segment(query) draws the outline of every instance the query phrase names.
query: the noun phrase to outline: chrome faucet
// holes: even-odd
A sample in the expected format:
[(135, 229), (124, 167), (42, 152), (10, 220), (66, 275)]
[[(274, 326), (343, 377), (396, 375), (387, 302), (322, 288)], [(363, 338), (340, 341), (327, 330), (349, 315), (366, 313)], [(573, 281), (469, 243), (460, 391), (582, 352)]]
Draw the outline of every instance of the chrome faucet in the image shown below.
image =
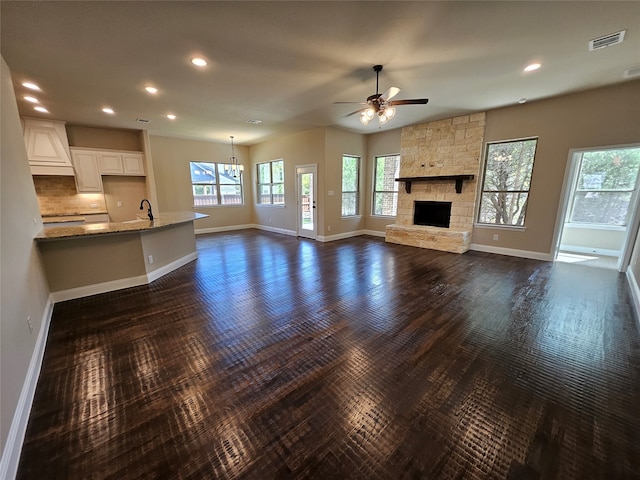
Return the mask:
[(143, 205), (145, 201), (146, 202), (148, 206), (148, 209), (147, 214), (149, 218), (150, 221), (153, 221), (154, 219), (152, 211), (152, 208), (150, 203), (149, 200), (145, 199), (144, 198), (141, 202), (140, 206), (140, 210), (142, 210), (144, 209)]

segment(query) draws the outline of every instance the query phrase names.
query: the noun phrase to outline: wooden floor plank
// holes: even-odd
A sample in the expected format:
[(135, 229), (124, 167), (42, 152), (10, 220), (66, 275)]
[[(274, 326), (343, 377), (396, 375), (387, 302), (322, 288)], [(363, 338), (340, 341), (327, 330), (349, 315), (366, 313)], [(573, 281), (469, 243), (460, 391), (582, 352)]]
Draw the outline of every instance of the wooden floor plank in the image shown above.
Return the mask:
[(460, 255), (389, 244), (370, 236), (324, 243), (252, 230), (198, 236), (199, 259), (148, 285), (56, 304), (18, 472), (18, 479), (68, 478), (75, 479), (295, 479), (640, 479), (640, 342), (625, 276), (615, 271), (472, 252)]

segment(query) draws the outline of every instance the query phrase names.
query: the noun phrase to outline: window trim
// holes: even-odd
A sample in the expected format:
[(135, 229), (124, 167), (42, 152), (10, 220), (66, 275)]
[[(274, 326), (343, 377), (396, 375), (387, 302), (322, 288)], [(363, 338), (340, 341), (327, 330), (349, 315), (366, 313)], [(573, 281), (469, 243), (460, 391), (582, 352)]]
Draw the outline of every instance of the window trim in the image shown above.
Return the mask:
[[(283, 158), (262, 162), (256, 163), (256, 206), (266, 206), (283, 207), (286, 205), (285, 188), (285, 163)], [(273, 164), (282, 162), (282, 182), (273, 182)], [(273, 203), (273, 185), (282, 185), (283, 199), (282, 203)], [(264, 183), (260, 183), (260, 165), (269, 164), (269, 182)], [(269, 191), (270, 203), (265, 203), (260, 201), (261, 195), (261, 186), (269, 186)]]
[[(195, 160), (189, 162), (190, 166), (190, 179), (191, 183), (192, 205), (194, 209), (201, 209), (225, 207), (241, 207), (245, 206), (244, 177), (242, 171), (239, 171), (239, 179), (240, 193), (241, 203), (237, 204), (228, 204), (222, 203), (222, 197), (221, 186), (230, 185), (234, 185), (220, 183), (219, 169), (225, 165), (232, 165), (229, 163), (210, 161), (201, 161)], [(213, 165), (214, 177), (214, 183), (193, 182), (191, 175), (191, 164), (194, 163)], [(195, 185), (212, 186), (216, 197), (217, 203), (214, 205), (195, 205), (195, 197), (193, 189)]]
[[(347, 154), (343, 154), (341, 158), (342, 163), (341, 174), (341, 218), (354, 218), (360, 216), (360, 189), (360, 183), (361, 163), (362, 157), (358, 155)], [(356, 165), (356, 191), (348, 191), (342, 190), (344, 182), (344, 162), (345, 158), (352, 158), (357, 160)], [(346, 193), (350, 193), (355, 194), (356, 198), (355, 213), (353, 214), (345, 215), (342, 213), (344, 204), (343, 199), (343, 195)]]
[[(482, 210), (482, 201), (483, 193), (487, 192), (504, 193), (527, 193), (529, 196), (531, 192), (531, 185), (533, 178), (533, 169), (535, 165), (535, 160), (538, 149), (539, 136), (531, 136), (529, 137), (515, 138), (497, 141), (489, 141), (485, 142), (482, 170), (482, 176), (478, 184), (476, 210), (473, 224), (474, 228), (493, 228), (517, 231), (522, 231), (526, 230), (526, 214), (527, 208), (525, 208), (525, 216), (523, 221), (523, 225), (509, 225), (480, 222), (480, 217)], [(528, 190), (484, 190), (486, 174), (490, 146), (495, 145), (530, 141), (534, 139), (536, 143), (531, 168), (530, 186)]]
[(376, 193), (395, 193), (399, 194), (399, 182), (394, 182), (396, 190), (392, 191), (376, 191), (376, 184), (377, 159), (384, 157), (397, 157), (398, 161), (398, 176), (401, 162), (401, 153), (391, 153), (389, 154), (374, 154), (373, 157), (372, 182), (371, 197), (371, 209), (370, 216), (374, 218), (385, 219), (393, 219), (397, 217), (397, 202), (396, 205), (396, 215), (386, 215), (375, 213), (375, 199)]

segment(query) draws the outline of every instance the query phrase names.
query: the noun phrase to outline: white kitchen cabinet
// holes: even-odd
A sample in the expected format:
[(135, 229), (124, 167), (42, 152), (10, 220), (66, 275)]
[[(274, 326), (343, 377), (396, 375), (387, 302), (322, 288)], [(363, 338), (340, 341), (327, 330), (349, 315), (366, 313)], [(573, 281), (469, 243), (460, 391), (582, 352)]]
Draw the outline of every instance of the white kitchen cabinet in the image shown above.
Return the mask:
[(142, 153), (134, 152), (100, 151), (98, 151), (98, 161), (101, 175), (120, 175), (141, 176), (145, 176), (144, 163), (144, 156)]
[(76, 188), (79, 193), (99, 193), (103, 192), (103, 187), (101, 175), (98, 166), (98, 156), (97, 152), (88, 150), (79, 150), (71, 148), (71, 153), (73, 165), (76, 173), (75, 178), (76, 184)]
[(64, 122), (23, 118), (24, 138), (27, 155), (32, 175), (61, 175), (74, 176), (74, 171), (70, 156), (69, 146)]

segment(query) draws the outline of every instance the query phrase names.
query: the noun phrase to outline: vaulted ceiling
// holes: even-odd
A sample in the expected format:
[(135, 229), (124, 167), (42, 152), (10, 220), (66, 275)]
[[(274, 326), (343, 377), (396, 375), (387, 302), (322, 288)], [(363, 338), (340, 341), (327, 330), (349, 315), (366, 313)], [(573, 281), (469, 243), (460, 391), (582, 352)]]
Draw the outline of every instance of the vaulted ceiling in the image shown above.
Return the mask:
[[(71, 123), (118, 128), (145, 128), (153, 134), (227, 142), (231, 134), (239, 144), (251, 144), (275, 134), (320, 126), (336, 126), (365, 133), (514, 104), (524, 97), (529, 101), (624, 81), (625, 70), (640, 66), (640, 2), (592, 1), (411, 2), (389, 1), (364, 2), (130, 1), (15, 2), (0, 1), (1, 54), (11, 68), (21, 115), (64, 120)], [(356, 115), (344, 117), (360, 105), (332, 104), (336, 101), (361, 102), (376, 91), (374, 64), (385, 65), (380, 77), (380, 92), (393, 85), (402, 88), (396, 99), (429, 97), (428, 105), (399, 106), (395, 118), (382, 128), (374, 121), (363, 127)], [(626, 29), (623, 43), (589, 52), (588, 40)], [(31, 92), (50, 113), (39, 113), (23, 97), (31, 93), (20, 84), (24, 81), (36, 82), (43, 91)], [(196, 55), (210, 62), (203, 68), (195, 68), (189, 61)], [(523, 68), (534, 61), (542, 65), (537, 71), (526, 73)], [(153, 96), (143, 89), (151, 84), (159, 89)], [(107, 105), (116, 112), (110, 116), (100, 110)], [(168, 112), (178, 116), (174, 121), (165, 117)], [(246, 123), (251, 119), (262, 120), (258, 125)], [(151, 121), (146, 125), (135, 121), (139, 118)]]

